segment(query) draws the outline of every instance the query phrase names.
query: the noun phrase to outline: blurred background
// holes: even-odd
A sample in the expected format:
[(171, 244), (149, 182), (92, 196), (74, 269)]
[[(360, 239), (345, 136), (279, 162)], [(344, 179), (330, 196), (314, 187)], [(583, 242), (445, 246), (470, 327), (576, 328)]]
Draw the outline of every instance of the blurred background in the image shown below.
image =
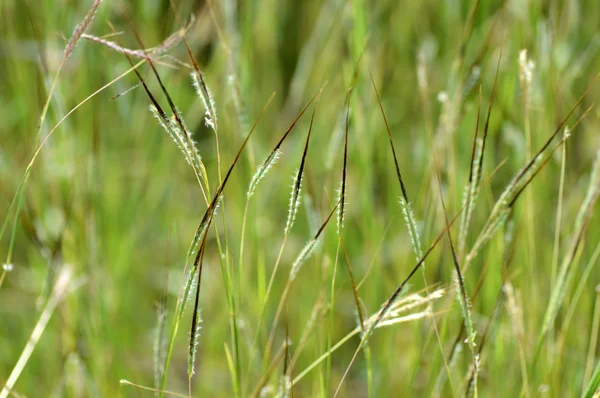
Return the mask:
[[(351, 265), (364, 315), (374, 315), (417, 264), (399, 201), (401, 192), (385, 125), (369, 71), (379, 91), (424, 252), (447, 226), (440, 200), (442, 194), (450, 220), (460, 211), (469, 177), (474, 136), (487, 131), (482, 183), (460, 260), (463, 264), (498, 199), (515, 174), (542, 148), (600, 72), (600, 9), (596, 1), (481, 1), (253, 0), (169, 1), (102, 1), (92, 20), (64, 63), (65, 46), (92, 6), (93, 1), (1, 1), (0, 8), (0, 212), (2, 216), (0, 308), (0, 386), (7, 382), (42, 314), (51, 315), (11, 392), (15, 396), (101, 397), (150, 396), (156, 393), (120, 383), (121, 378), (149, 388), (161, 388), (160, 378), (189, 245), (208, 206), (191, 167), (149, 110), (150, 100), (121, 50), (159, 48), (154, 65), (198, 146), (210, 181), (209, 201), (271, 94), (276, 93), (234, 168), (223, 193), (223, 203), (208, 234), (199, 300), (202, 317), (194, 377), (189, 382), (187, 357), (194, 298), (180, 323), (168, 374), (167, 390), (191, 396), (333, 396), (361, 339), (357, 332), (289, 388), (284, 374), (293, 379), (357, 327), (357, 309), (347, 265)], [(463, 279), (469, 296), (479, 359), (476, 392), (472, 382), (472, 355), (461, 331), (463, 316), (454, 291), (454, 265), (450, 244), (445, 236), (427, 258), (424, 279), (419, 270), (401, 295), (419, 294), (419, 305), (402, 311), (397, 324), (379, 328), (355, 360), (338, 394), (344, 397), (449, 396), (581, 396), (598, 377), (600, 298), (600, 215), (590, 210), (583, 229), (575, 219), (589, 193), (600, 189), (592, 171), (600, 143), (600, 114), (595, 106), (554, 153), (516, 203), (510, 219), (470, 260)], [(326, 82), (315, 112), (296, 221), (287, 238), (273, 286), (263, 314), (266, 290), (284, 238), (292, 180), (301, 161), (313, 109), (309, 107), (281, 147), (282, 154), (248, 200), (250, 178), (300, 112)], [(345, 217), (341, 250), (333, 218), (290, 288), (283, 314), (275, 324), (273, 349), (268, 350), (268, 337), (292, 264), (326, 219), (337, 201), (342, 175), (347, 90), (351, 85)], [(218, 119), (218, 133), (205, 124), (205, 109), (191, 82), (192, 64), (181, 36), (182, 28), (214, 101)], [(169, 104), (147, 62), (137, 69), (160, 105), (171, 115)], [(571, 127), (600, 96), (600, 86), (594, 84), (566, 124)], [(544, 321), (554, 294), (563, 295), (550, 324)], [(37, 148), (60, 121), (35, 159), (20, 192), (19, 187)], [(423, 305), (423, 296), (438, 289), (441, 297)], [(39, 121), (50, 93), (51, 98), (42, 126)], [(453, 240), (459, 240), (458, 221), (451, 229)], [(562, 127), (550, 149), (564, 137)]]

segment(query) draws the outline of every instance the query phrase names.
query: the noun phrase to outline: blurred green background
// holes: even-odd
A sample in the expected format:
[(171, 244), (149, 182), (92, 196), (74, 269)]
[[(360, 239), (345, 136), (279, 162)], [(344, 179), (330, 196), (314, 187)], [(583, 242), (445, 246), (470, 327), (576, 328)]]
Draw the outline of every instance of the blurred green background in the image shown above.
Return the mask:
[[(328, 302), (338, 241), (333, 220), (292, 286), (270, 358), (261, 358), (271, 323), (292, 262), (331, 211), (341, 181), (346, 91), (357, 73), (350, 107), (347, 204), (343, 240), (357, 282), (365, 313), (374, 314), (413, 268), (415, 259), (398, 199), (401, 194), (384, 124), (366, 65), (373, 73), (389, 123), (400, 167), (425, 249), (445, 227), (432, 153), (436, 154), (449, 218), (460, 210), (467, 181), (481, 89), (481, 132), (491, 97), (495, 71), (502, 50), (485, 154), (483, 187), (474, 212), (466, 249), (470, 249), (501, 192), (516, 172), (542, 147), (600, 70), (600, 8), (597, 1), (372, 1), (174, 0), (180, 21), (196, 20), (187, 33), (189, 44), (214, 98), (219, 120), (219, 157), (214, 132), (204, 125), (204, 106), (192, 87), (190, 63), (183, 41), (168, 51), (155, 67), (194, 136), (207, 169), (213, 194), (218, 182), (218, 157), (224, 175), (270, 94), (277, 92), (231, 175), (216, 223), (222, 247), (219, 251), (213, 227), (209, 232), (200, 299), (203, 320), (195, 375), (191, 383), (192, 396), (250, 396), (288, 332), (292, 356), (307, 329), (307, 337), (290, 374), (294, 377), (356, 327), (356, 309), (343, 254), (337, 263), (335, 304), (306, 329), (320, 295)], [(125, 56), (97, 43), (81, 38), (60, 73), (40, 135), (38, 131), (40, 116), (68, 40), (91, 6), (92, 1), (1, 1), (0, 8), (0, 213), (7, 226), (0, 242), (0, 257), (10, 253), (13, 270), (4, 274), (0, 292), (0, 385), (6, 382), (52, 292), (62, 268), (74, 271), (67, 295), (60, 301), (14, 388), (15, 396), (150, 396), (154, 393), (118, 383), (123, 379), (155, 388), (154, 353), (157, 307), (166, 302), (168, 336), (185, 263), (186, 250), (207, 207), (192, 170), (149, 111), (149, 98), (140, 86), (133, 72), (113, 83), (73, 112), (48, 139), (28, 176), (14, 233), (14, 250), (9, 250), (16, 212), (8, 210), (35, 149), (61, 118), (81, 101), (131, 67)], [(482, 345), (478, 387), (479, 396), (581, 396), (599, 360), (598, 335), (600, 214), (594, 213), (583, 236), (557, 316), (536, 360), (535, 350), (559, 266), (574, 232), (574, 219), (587, 191), (595, 153), (600, 149), (600, 115), (594, 107), (562, 148), (556, 152), (514, 207), (514, 250), (507, 248), (501, 231), (480, 251), (465, 274), (466, 289), (471, 298), (478, 345)], [(451, 380), (440, 384), (440, 375), (464, 319), (451, 287), (454, 269), (449, 243), (444, 237), (428, 258), (426, 272), (429, 289), (443, 287), (450, 291), (433, 305), (434, 316), (379, 329), (369, 340), (370, 360), (359, 354), (338, 394), (345, 397), (464, 396), (472, 357), (464, 344), (448, 365)], [(118, 42), (123, 47), (138, 49), (134, 29), (147, 48), (156, 46), (182, 27), (168, 1), (103, 1), (86, 33)], [(242, 260), (239, 256), (247, 188), (253, 173), (297, 115), (327, 80), (316, 110), (297, 219), (286, 244), (257, 343), (253, 341), (270, 275), (283, 238), (292, 178), (300, 163), (312, 107), (300, 120), (282, 147), (283, 154), (250, 199)], [(331, 355), (331, 374), (324, 361), (293, 387), (293, 396), (332, 396), (360, 341), (356, 336)], [(192, 310), (188, 310), (179, 330), (169, 373), (168, 390), (188, 395), (187, 349)], [(223, 261), (235, 279), (241, 391), (236, 391), (226, 353), (234, 351)], [(520, 81), (519, 54), (523, 48), (535, 65), (527, 96)], [(265, 382), (263, 397), (277, 395), (285, 365), (282, 359)], [(570, 126), (599, 98), (600, 86), (595, 85), (568, 122)], [(165, 110), (168, 106), (148, 65), (138, 69)], [(410, 292), (424, 292), (420, 272), (410, 281)], [(498, 309), (488, 333), (484, 332), (496, 305)], [(451, 231), (457, 240), (458, 224)]]

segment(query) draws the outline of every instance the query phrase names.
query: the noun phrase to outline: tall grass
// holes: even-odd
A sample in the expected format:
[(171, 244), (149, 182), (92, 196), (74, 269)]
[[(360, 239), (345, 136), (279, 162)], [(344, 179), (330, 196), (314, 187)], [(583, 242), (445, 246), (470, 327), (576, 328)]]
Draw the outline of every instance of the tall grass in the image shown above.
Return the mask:
[(487, 1), (444, 3), (377, 1), (270, 2), (263, 0), (111, 3), (90, 0), (74, 5), (7, 1), (0, 3), (0, 194), (0, 255), (4, 256), (0, 273), (0, 396), (232, 396), (236, 397), (371, 396), (597, 396), (600, 383), (600, 301), (598, 293), (600, 162), (597, 101), (600, 43), (595, 28), (600, 12), (594, 1), (515, 4)]

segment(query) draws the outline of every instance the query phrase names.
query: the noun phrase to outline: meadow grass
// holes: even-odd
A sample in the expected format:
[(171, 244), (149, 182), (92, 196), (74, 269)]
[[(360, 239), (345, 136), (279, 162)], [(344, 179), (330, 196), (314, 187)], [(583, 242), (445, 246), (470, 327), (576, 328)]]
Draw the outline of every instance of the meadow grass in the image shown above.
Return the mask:
[(0, 256), (0, 396), (87, 396), (342, 397), (449, 396), (599, 397), (600, 393), (600, 211), (600, 117), (596, 106), (600, 63), (599, 9), (593, 0), (540, 2), (478, 0), (472, 2), (316, 1), (303, 2), (252, 0), (141, 2), (82, 1), (67, 3), (4, 0), (0, 5), (0, 191)]

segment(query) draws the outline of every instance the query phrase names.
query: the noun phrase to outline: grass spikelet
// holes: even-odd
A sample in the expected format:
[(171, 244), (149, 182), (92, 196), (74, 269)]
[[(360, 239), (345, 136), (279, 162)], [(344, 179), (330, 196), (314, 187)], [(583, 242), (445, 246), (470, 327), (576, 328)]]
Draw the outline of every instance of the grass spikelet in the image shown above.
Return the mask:
[[(447, 235), (451, 250), (453, 262), (455, 270), (455, 278), (456, 296), (460, 306), (467, 333), (467, 338), (466, 342), (472, 355), (473, 383), (473, 390), (476, 397), (477, 395), (477, 378), (479, 367), (478, 355), (475, 349), (476, 344), (475, 340), (476, 336), (476, 332), (473, 323), (471, 312), (471, 305), (466, 290), (458, 258), (453, 241), (450, 227), (448, 225), (447, 231)], [(438, 166), (436, 157), (433, 153), (435, 172), (445, 221), (446, 225), (450, 224), (443, 196), (443, 192), (442, 185), (438, 170)]]
[[(546, 151), (553, 139), (557, 135), (556, 131), (553, 135), (531, 160), (512, 179), (501, 194), (494, 205), (490, 214), (479, 236), (466, 258), (465, 271), (471, 262), (483, 245), (488, 242), (495, 233), (504, 223), (519, 197), (549, 161), (554, 153), (572, 136), (572, 132), (579, 124), (590, 112), (593, 105), (584, 111), (584, 112), (574, 125), (563, 134), (563, 138), (550, 150)], [(589, 90), (591, 85), (568, 114), (567, 118), (572, 114)], [(566, 122), (566, 118), (558, 125), (562, 128)]]
[(386, 301), (384, 302), (382, 310), (378, 314), (373, 323), (371, 323), (360, 342), (347, 368), (340, 381), (335, 395), (337, 395), (342, 384), (356, 358), (358, 354), (369, 338), (377, 326), (382, 320), (386, 314), (396, 301), (404, 289), (408, 282), (422, 266), (426, 259), (449, 229), (457, 219), (463, 209), (459, 213), (455, 215), (453, 219), (449, 222), (447, 224), (443, 231), (439, 234), (422, 257), (413, 268), (409, 274)]
[(68, 59), (76, 45), (93, 19), (94, 16), (102, 0), (94, 0), (93, 4), (84, 18), (80, 24), (78, 24), (74, 30), (73, 34), (69, 40), (64, 51), (63, 60)]
[[(289, 135), (300, 118), (320, 94), (327, 82), (321, 88), (311, 99), (298, 115), (286, 131), (262, 164), (257, 172), (250, 185), (249, 191), (254, 191), (258, 183), (264, 176), (270, 167), (269, 164), (273, 164), (276, 159), (283, 143)], [(294, 190), (297, 185), (299, 189), (301, 181), (295, 181), (290, 202), (290, 210), (288, 213), (288, 220), (284, 232), (284, 237), (275, 265), (273, 269), (265, 296), (262, 312), (264, 311), (264, 306), (268, 300), (275, 276), (277, 272), (285, 244), (291, 227), (290, 222), (290, 218), (293, 209), (294, 218), (300, 201), (299, 190), (296, 197), (298, 203), (294, 204)], [(303, 170), (308, 147), (308, 141), (312, 127), (312, 123), (316, 109), (314, 107), (311, 121), (311, 125), (307, 139), (301, 163), (301, 167)], [(242, 243), (241, 247), (243, 248), (243, 242), (247, 210), (249, 201), (247, 200), (244, 215), (244, 220), (242, 228)], [(300, 168), (295, 177), (300, 176)], [(262, 322), (259, 319), (259, 324)]]
[(303, 248), (299, 254), (296, 258), (290, 270), (289, 279), (293, 281), (295, 278), (303, 263), (309, 258), (319, 242), (319, 238), (315, 239), (311, 239)]
[(207, 187), (208, 177), (200, 154), (195, 143), (191, 138), (191, 134), (186, 130), (185, 135), (180, 128), (176, 125), (162, 113), (157, 109), (155, 105), (150, 105), (149, 108), (154, 117), (158, 120), (160, 124), (175, 143), (183, 155), (188, 164), (196, 171), (198, 171), (206, 187)]
[(191, 75), (193, 81), (193, 85), (198, 95), (201, 99), (204, 105), (205, 109), (205, 124), (209, 127), (216, 131), (217, 131), (217, 115), (215, 103), (210, 91), (207, 86), (205, 82), (204, 77), (200, 71), (195, 71), (191, 73)]
[(294, 262), (292, 267), (290, 271), (290, 278), (292, 281), (295, 277), (301, 266), (310, 256), (310, 255), (316, 246), (319, 240), (322, 233), (340, 204), (338, 201), (334, 207), (319, 229), (316, 233), (312, 240), (307, 243)]
[(288, 216), (284, 231), (284, 235), (288, 235), (294, 223), (300, 203), (300, 195), (304, 169), (305, 167), (312, 130), (315, 114), (318, 102), (315, 102), (307, 136), (302, 156), (300, 165), (293, 181), (292, 190), (290, 197)]
[(338, 209), (337, 220), (337, 233), (340, 237), (343, 226), (344, 218), (346, 190), (347, 172), (348, 144), (349, 121), (350, 111), (350, 97), (352, 89), (353, 88), (349, 88), (347, 95), (347, 107), (345, 123), (344, 146), (343, 164), (342, 179), (341, 186), (339, 190), (338, 201), (340, 205)]
[(202, 324), (201, 309), (198, 309), (195, 315), (195, 325), (193, 328), (193, 332), (190, 337), (190, 351), (188, 357), (188, 377), (191, 379), (195, 372), (195, 365), (198, 343), (199, 345), (199, 340), (200, 332), (202, 328)]
[(279, 158), (282, 154), (281, 147), (299, 120), (309, 107), (321, 93), (325, 85), (315, 94), (296, 117), (285, 132), (272, 150), (262, 163), (257, 169), (250, 183), (247, 193), (248, 198), (253, 195), (258, 184), (265, 176), (266, 174)]
[(470, 166), (469, 179), (464, 191), (463, 204), (465, 210), (462, 215), (460, 224), (458, 246), (459, 244), (459, 256), (461, 259), (463, 255), (471, 217), (478, 190), (475, 181), (479, 181), (479, 175), (481, 171), (479, 168), (479, 158), (483, 156), (483, 139), (479, 138), (479, 125), (481, 105), (481, 88), (480, 86), (475, 132)]
[(399, 199), (399, 204), (400, 204), (403, 216), (406, 223), (414, 253), (415, 253), (417, 261), (422, 257), (422, 252), (420, 242), (419, 234), (417, 228), (417, 226), (412, 209), (409, 203), (403, 195)]
[(179, 43), (183, 39), (183, 35), (190, 29), (194, 22), (193, 18), (186, 27), (175, 32), (165, 39), (162, 43), (155, 47), (147, 49), (131, 49), (120, 46), (118, 43), (107, 40), (103, 37), (99, 37), (83, 33), (81, 38), (97, 43), (122, 54), (127, 54), (139, 58), (145, 59), (151, 57), (156, 63), (156, 59), (152, 56), (158, 56), (164, 53)]
[[(429, 304), (432, 300), (437, 300), (445, 296), (446, 290), (442, 288), (432, 292), (427, 296), (423, 296), (417, 293), (409, 295), (394, 302), (394, 304), (383, 313), (383, 309), (374, 314), (365, 320), (365, 326), (369, 329), (392, 326), (425, 318), (434, 315), (427, 309), (411, 314), (406, 314), (407, 312)], [(328, 350), (299, 373), (291, 382), (295, 385), (317, 366), (331, 356), (337, 350), (354, 337), (362, 334), (363, 329), (361, 326), (357, 326)], [(361, 340), (367, 340), (364, 335)]]
[(282, 154), (282, 153), (278, 148), (276, 150), (270, 153), (262, 164), (258, 166), (256, 171), (252, 178), (246, 195), (248, 200), (255, 192), (256, 188), (258, 184), (265, 176), (274, 164), (275, 164)]
[[(261, 111), (241, 146), (226, 175), (218, 188), (212, 201), (209, 205), (198, 227), (188, 254), (188, 261), (186, 261), (186, 268), (192, 267), (189, 273), (190, 277), (180, 291), (176, 306), (175, 316), (174, 316), (163, 376), (160, 389), (165, 390), (166, 386), (168, 371), (174, 348), (175, 340), (187, 298), (189, 294), (191, 282), (194, 278), (195, 269), (198, 269), (198, 284), (196, 288), (196, 302), (194, 311), (191, 336), (195, 334), (197, 324), (195, 322), (198, 313), (199, 301), (199, 293), (201, 277), (201, 271), (202, 259), (208, 230), (214, 217), (221, 196), (235, 166), (237, 164), (242, 152), (256, 128), (257, 124), (274, 97), (275, 93), (273, 93)], [(194, 252), (196, 252), (193, 262), (191, 265), (189, 263)], [(194, 249), (198, 244), (198, 242), (201, 242), (198, 249)]]

